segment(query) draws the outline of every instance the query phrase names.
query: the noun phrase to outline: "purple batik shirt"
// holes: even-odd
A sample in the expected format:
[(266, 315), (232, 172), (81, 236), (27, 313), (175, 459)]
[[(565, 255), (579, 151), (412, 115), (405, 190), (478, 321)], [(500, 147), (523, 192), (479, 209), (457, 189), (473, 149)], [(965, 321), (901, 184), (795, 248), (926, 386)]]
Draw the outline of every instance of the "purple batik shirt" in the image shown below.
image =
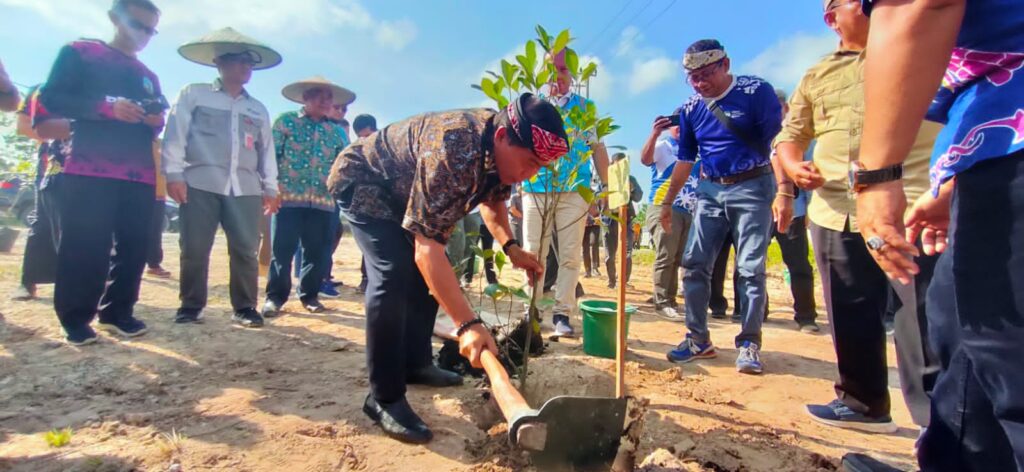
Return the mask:
[(66, 174), (105, 178), (155, 185), (154, 147), (152, 142), (161, 131), (142, 123), (127, 123), (113, 118), (113, 102), (120, 97), (139, 102), (163, 98), (157, 76), (138, 60), (97, 40), (79, 40), (63, 47), (40, 94), (41, 100), (47, 110), (72, 120), (72, 137), (64, 168)]

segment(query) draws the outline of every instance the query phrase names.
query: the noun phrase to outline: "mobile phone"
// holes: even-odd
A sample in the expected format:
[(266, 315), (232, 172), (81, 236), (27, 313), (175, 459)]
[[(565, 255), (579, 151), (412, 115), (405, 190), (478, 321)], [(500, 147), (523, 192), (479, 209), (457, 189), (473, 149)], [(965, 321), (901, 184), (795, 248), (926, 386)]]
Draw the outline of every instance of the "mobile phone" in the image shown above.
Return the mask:
[(660, 118), (664, 118), (669, 120), (671, 125), (674, 126), (679, 126), (680, 121), (680, 117), (677, 113), (672, 115), (668, 115), (659, 117)]

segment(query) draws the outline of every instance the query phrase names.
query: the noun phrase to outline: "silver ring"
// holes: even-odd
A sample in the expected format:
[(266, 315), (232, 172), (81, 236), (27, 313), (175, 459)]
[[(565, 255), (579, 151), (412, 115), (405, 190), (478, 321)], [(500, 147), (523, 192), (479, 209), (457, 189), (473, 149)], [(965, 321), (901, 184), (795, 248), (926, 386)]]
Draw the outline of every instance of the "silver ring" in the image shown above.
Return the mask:
[(873, 236), (866, 241), (867, 247), (871, 250), (875, 251), (879, 251), (883, 248), (888, 244), (885, 240), (878, 236)]

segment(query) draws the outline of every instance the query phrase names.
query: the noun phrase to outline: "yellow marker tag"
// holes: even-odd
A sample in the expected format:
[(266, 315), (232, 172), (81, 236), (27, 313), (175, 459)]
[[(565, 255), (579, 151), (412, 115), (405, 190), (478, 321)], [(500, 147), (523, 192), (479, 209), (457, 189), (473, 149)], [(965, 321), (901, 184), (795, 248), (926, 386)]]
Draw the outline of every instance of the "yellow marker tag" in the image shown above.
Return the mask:
[(617, 209), (629, 203), (630, 195), (629, 179), (630, 171), (628, 159), (622, 159), (609, 166), (609, 194), (608, 199), (609, 205), (609, 209)]

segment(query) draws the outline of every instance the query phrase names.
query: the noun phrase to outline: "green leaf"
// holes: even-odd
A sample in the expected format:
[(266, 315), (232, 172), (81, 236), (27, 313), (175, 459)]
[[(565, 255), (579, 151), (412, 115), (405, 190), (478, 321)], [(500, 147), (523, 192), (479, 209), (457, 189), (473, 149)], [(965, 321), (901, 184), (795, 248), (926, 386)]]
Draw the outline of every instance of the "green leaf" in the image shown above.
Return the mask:
[(592, 78), (596, 76), (597, 70), (597, 65), (594, 61), (586, 65), (583, 70), (580, 79), (581, 82), (585, 82)]
[(486, 95), (493, 100), (498, 101), (502, 95), (496, 90), (496, 86), (495, 82), (487, 78), (483, 78), (480, 84), (480, 88), (484, 93)]
[(501, 284), (489, 284), (484, 290), (484, 295), (490, 298), (495, 301), (499, 300), (505, 296), (509, 294), (509, 288)]
[(487, 249), (482, 251), (481, 257), (486, 260), (490, 260), (494, 258), (494, 251), (491, 249)]
[(474, 89), (479, 91), (483, 91), (482, 87), (479, 85), (475, 84), (471, 84), (470, 87)]
[(537, 44), (531, 40), (526, 43), (525, 50), (526, 57), (529, 61), (530, 65), (529, 69), (533, 70), (535, 68), (537, 61)]
[(494, 255), (494, 262), (497, 269), (498, 273), (501, 273), (507, 262), (507, 257), (504, 252), (496, 252)]
[(506, 60), (503, 59), (501, 62), (502, 73), (505, 84), (509, 84), (510, 85), (515, 83), (518, 72), (518, 68)]
[(568, 29), (561, 31), (550, 50), (551, 54), (556, 54), (563, 50), (568, 44), (570, 40), (570, 33)]
[(579, 185), (576, 190), (579, 195), (587, 202), (585, 203), (592, 204), (595, 200), (595, 195), (589, 186), (583, 185)]
[(552, 75), (548, 69), (544, 68), (535, 78), (534, 84), (535, 88), (539, 89), (545, 85), (549, 82)]
[(574, 50), (570, 49), (566, 49), (565, 57), (566, 65), (570, 73), (573, 78), (577, 78), (579, 75), (579, 58), (577, 54)]
[(628, 148), (624, 146), (618, 145), (614, 145), (605, 147), (609, 150), (617, 150), (624, 151), (628, 150)]
[(545, 50), (551, 52), (551, 44), (552, 38), (547, 32), (541, 25), (537, 25), (535, 29), (538, 35), (538, 39)]
[(611, 219), (622, 225), (623, 221), (619, 216), (608, 211), (604, 211), (606, 212), (602, 212), (602, 215)]
[(475, 246), (471, 247), (472, 252), (478, 257), (483, 258), (485, 258), (485, 254), (483, 249), (482, 249), (478, 246)]
[(550, 297), (545, 297), (537, 301), (536, 305), (539, 310), (545, 311), (552, 308), (557, 304), (556, 300)]
[(510, 100), (504, 96), (500, 96), (497, 100), (498, 101), (499, 109), (505, 109), (510, 104)]
[(521, 300), (529, 300), (530, 296), (524, 288), (517, 288), (511, 292), (513, 296)]

